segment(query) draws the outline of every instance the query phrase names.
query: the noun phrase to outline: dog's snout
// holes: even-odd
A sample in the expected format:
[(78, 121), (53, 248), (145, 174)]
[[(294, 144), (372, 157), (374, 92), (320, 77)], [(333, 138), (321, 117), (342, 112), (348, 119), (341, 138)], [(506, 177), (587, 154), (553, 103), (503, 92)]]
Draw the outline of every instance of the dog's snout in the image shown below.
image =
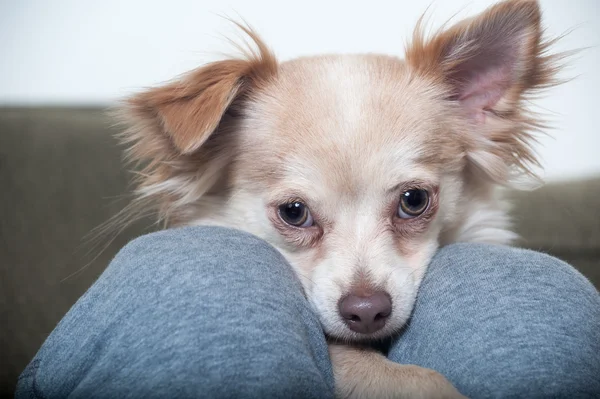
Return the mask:
[(360, 296), (352, 293), (343, 298), (339, 303), (339, 311), (349, 328), (353, 331), (364, 334), (374, 333), (384, 327), (387, 319), (390, 315), (392, 310), (392, 303), (388, 294), (382, 291), (379, 291), (367, 296)]

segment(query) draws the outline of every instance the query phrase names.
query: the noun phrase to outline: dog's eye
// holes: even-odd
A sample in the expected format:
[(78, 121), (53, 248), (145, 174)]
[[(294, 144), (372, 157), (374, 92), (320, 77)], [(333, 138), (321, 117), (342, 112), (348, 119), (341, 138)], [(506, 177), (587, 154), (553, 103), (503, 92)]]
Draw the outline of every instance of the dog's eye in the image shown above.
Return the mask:
[(279, 214), (282, 220), (286, 223), (292, 226), (299, 227), (303, 227), (303, 228), (312, 226), (314, 222), (311, 214), (307, 206), (301, 202), (297, 201), (281, 205), (279, 208)]
[(415, 218), (425, 212), (429, 204), (429, 194), (426, 190), (418, 189), (412, 189), (404, 192), (401, 196), (398, 211), (398, 217), (405, 219)]

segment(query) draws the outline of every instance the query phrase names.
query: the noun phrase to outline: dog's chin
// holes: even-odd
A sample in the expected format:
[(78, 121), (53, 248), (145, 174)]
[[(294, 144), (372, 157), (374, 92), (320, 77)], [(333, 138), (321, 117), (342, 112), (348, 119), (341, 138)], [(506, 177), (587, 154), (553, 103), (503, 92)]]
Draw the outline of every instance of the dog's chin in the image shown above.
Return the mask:
[(353, 331), (341, 320), (337, 321), (334, 326), (324, 326), (325, 334), (332, 340), (344, 343), (348, 343), (367, 344), (380, 342), (395, 336), (404, 328), (408, 320), (408, 317), (403, 317), (396, 320), (390, 320), (384, 327), (377, 331), (370, 333), (360, 333)]

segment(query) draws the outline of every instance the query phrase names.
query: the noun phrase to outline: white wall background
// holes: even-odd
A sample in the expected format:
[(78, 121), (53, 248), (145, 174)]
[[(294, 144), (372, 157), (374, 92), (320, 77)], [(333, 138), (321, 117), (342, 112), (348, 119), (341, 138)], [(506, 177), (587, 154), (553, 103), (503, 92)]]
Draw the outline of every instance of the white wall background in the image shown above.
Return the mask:
[[(94, 0), (0, 0), (0, 105), (78, 104), (104, 105), (143, 87), (164, 81), (214, 58), (216, 53), (230, 51), (231, 47), (222, 36), (235, 34), (233, 26), (218, 15), (240, 16), (253, 25), (282, 60), (300, 55), (324, 52), (381, 52), (400, 55), (418, 17), (432, 3), (429, 13), (434, 24), (439, 24), (458, 12), (461, 17), (480, 11), (491, 4), (492, 0), (397, 0), (343, 1), (314, 0), (288, 1), (244, 0), (230, 1), (208, 0)], [(600, 71), (600, 0), (541, 0), (549, 35), (559, 35), (571, 29), (577, 28), (557, 46), (557, 50), (592, 47), (578, 56), (564, 76), (578, 79), (552, 90), (537, 104), (550, 115), (555, 127), (550, 133), (555, 137), (542, 139), (539, 148), (546, 170), (546, 179), (552, 180), (600, 174), (600, 133), (596, 123), (599, 119)]]

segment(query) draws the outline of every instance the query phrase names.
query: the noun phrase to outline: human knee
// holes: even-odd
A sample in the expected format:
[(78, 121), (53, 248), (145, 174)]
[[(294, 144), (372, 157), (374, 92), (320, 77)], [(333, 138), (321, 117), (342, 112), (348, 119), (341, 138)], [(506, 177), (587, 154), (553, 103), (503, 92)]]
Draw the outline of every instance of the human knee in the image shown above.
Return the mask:
[(263, 269), (289, 269), (287, 263), (279, 252), (265, 241), (251, 234), (242, 231), (216, 226), (191, 226), (160, 231), (137, 237), (121, 249), (112, 262), (120, 267), (132, 267), (146, 269), (152, 269), (168, 267), (191, 268), (201, 273), (217, 267), (224, 271), (243, 273), (254, 272), (259, 273)]
[[(451, 346), (444, 349), (456, 359), (462, 358), (461, 371), (453, 371), (452, 365), (442, 362), (445, 369), (465, 391), (484, 397), (593, 397), (600, 394), (600, 328), (600, 296), (592, 284), (571, 266), (549, 255), (522, 249), (480, 244), (456, 244), (441, 250), (432, 263), (432, 276), (423, 296), (425, 307), (430, 313), (432, 308), (448, 311), (452, 318), (443, 324), (447, 341), (471, 343), (458, 349)], [(462, 375), (472, 369), (473, 375), (466, 381)]]
[(557, 290), (576, 293), (593, 298), (597, 297), (598, 293), (594, 286), (580, 273), (570, 265), (550, 255), (525, 249), (505, 246), (473, 243), (458, 243), (441, 248), (432, 261), (430, 269), (431, 274), (446, 274), (450, 277), (455, 276), (462, 278), (484, 277), (488, 282), (497, 279), (508, 279), (517, 284), (541, 283), (546, 291)]
[(225, 248), (229, 251), (234, 250), (250, 254), (254, 253), (271, 254), (276, 250), (265, 241), (254, 235), (239, 230), (217, 226), (190, 226), (185, 227), (162, 230), (137, 237), (129, 242), (119, 251), (119, 255), (138, 255), (157, 251), (166, 252), (177, 251), (183, 248), (197, 248), (207, 252), (223, 252)]

